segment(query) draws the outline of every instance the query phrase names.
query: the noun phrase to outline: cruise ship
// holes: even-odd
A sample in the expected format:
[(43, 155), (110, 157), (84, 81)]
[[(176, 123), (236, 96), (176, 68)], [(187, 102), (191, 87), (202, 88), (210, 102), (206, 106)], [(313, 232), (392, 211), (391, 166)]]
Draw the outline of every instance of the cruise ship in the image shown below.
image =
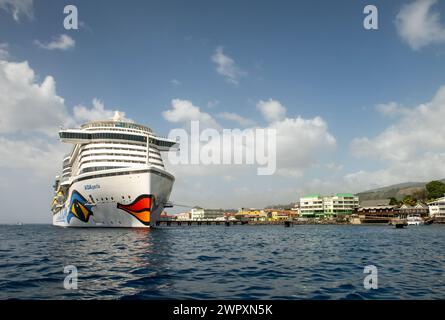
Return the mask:
[(176, 141), (155, 135), (151, 129), (124, 119), (118, 111), (111, 120), (95, 121), (84, 124), (78, 129), (60, 129), (59, 134), (61, 142), (72, 144), (71, 152), (63, 157), (63, 165), (61, 174), (56, 177), (54, 187), (54, 197), (52, 203), (53, 225), (64, 227), (139, 227), (146, 228), (155, 225), (165, 207), (171, 206), (169, 198), (175, 178), (172, 174), (166, 171), (162, 159), (161, 152), (178, 149)]

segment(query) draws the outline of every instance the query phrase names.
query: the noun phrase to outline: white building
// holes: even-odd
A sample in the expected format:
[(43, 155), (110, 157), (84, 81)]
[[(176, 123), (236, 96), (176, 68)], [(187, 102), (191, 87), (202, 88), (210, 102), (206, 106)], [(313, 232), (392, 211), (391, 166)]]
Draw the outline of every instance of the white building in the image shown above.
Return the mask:
[(300, 215), (303, 216), (312, 216), (323, 215), (324, 213), (323, 201), (323, 197), (317, 194), (312, 194), (314, 195), (307, 195), (301, 198), (300, 199)]
[(322, 196), (317, 194), (313, 195), (308, 195), (300, 198), (300, 215), (304, 217), (305, 216), (335, 216), (343, 214), (351, 214), (355, 209), (359, 207), (359, 197), (352, 194), (346, 193), (339, 193), (334, 195), (328, 196)]
[(429, 210), (429, 214), (430, 216), (439, 217), (445, 217), (445, 197), (442, 197), (432, 202), (428, 203)]
[(191, 220), (191, 213), (189, 212), (184, 212), (179, 214), (178, 214), (176, 219), (179, 220)]
[(211, 220), (220, 219), (224, 217), (224, 211), (221, 209), (206, 209), (199, 207), (194, 207), (191, 211), (191, 220)]
[(340, 214), (351, 214), (355, 209), (359, 207), (359, 197), (352, 194), (344, 193), (340, 193), (330, 196), (324, 197), (323, 200), (324, 213), (329, 215), (330, 213), (335, 215)]

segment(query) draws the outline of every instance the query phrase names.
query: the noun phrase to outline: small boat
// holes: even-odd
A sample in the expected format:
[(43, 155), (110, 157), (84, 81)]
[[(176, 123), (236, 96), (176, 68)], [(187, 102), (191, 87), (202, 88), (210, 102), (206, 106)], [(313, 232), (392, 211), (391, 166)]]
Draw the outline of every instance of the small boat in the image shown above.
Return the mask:
[(394, 228), (403, 228), (408, 225), (407, 221), (405, 219), (395, 218), (397, 219), (392, 219), (390, 223), (392, 225), (396, 227)]
[(423, 225), (425, 223), (423, 219), (419, 216), (413, 215), (411, 215), (407, 217), (407, 224), (410, 225)]

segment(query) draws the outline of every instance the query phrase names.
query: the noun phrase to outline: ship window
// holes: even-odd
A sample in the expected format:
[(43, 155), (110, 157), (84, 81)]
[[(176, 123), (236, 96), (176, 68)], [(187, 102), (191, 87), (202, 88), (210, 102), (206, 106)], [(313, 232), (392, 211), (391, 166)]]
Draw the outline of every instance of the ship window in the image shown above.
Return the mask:
[(108, 200), (107, 196), (106, 198), (105, 198), (107, 202)]
[(130, 195), (128, 195), (128, 198), (131, 199)]
[(112, 202), (114, 199), (112, 196), (111, 198)]
[(145, 136), (133, 135), (117, 133), (95, 133), (91, 135), (93, 139), (112, 139), (125, 140), (129, 140), (141, 142), (145, 142), (147, 141), (147, 137)]
[(101, 197), (101, 201), (104, 201), (103, 197), (102, 199)]
[(122, 195), (122, 199), (125, 199), (124, 195), (123, 197)]
[(137, 171), (131, 171), (115, 172), (103, 174), (100, 174), (92, 175), (80, 178), (74, 180), (73, 183), (76, 182), (92, 179), (104, 177), (115, 176), (125, 175), (137, 173), (153, 172), (155, 174), (164, 177), (168, 179), (173, 179), (169, 176), (155, 171), (144, 169), (143, 170)]

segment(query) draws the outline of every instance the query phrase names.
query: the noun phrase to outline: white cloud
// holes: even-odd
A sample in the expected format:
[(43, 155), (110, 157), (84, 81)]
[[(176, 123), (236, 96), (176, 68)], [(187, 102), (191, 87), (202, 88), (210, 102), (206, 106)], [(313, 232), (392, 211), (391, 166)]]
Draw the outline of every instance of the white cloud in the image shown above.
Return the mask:
[(231, 121), (233, 121), (237, 123), (241, 126), (244, 127), (248, 127), (253, 126), (257, 123), (251, 119), (246, 118), (239, 115), (235, 113), (227, 112), (223, 112), (218, 114), (218, 117)]
[(178, 86), (182, 84), (179, 80), (175, 79), (173, 79), (169, 82), (172, 82), (170, 83), (176, 86)]
[(0, 43), (0, 60), (3, 60), (8, 58), (9, 56), (9, 44), (7, 43)]
[(411, 161), (395, 162), (390, 163), (384, 168), (372, 171), (361, 170), (345, 175), (343, 185), (348, 185), (356, 192), (399, 183), (414, 181), (412, 182), (423, 182), (445, 178), (445, 170), (443, 167), (443, 163), (445, 163), (445, 153), (439, 153), (427, 152), (422, 156)]
[(405, 108), (399, 104), (395, 102), (392, 102), (384, 104), (380, 104), (376, 106), (376, 110), (384, 116), (393, 117), (402, 115), (405, 111), (410, 111)]
[(0, 9), (2, 9), (12, 14), (13, 18), (15, 21), (19, 21), (21, 16), (27, 16), (28, 18), (32, 18), (33, 16), (33, 0), (0, 0)]
[[(329, 133), (327, 124), (322, 118), (318, 117), (311, 119), (303, 119), (302, 117), (290, 118), (282, 118), (286, 113), (286, 109), (280, 102), (273, 100), (266, 102), (260, 102), (259, 105), (268, 105), (273, 107), (265, 107), (265, 111), (270, 111), (268, 114), (274, 121), (262, 128), (275, 130), (277, 143), (276, 153), (277, 165), (277, 173), (283, 176), (288, 176), (299, 177), (303, 175), (305, 170), (315, 164), (321, 159), (322, 155), (331, 151), (336, 147), (336, 139)], [(199, 108), (193, 105), (191, 101), (176, 99), (172, 101), (172, 110), (165, 111), (163, 114), (166, 119), (171, 122), (188, 122), (192, 120), (200, 120), (200, 128), (203, 129), (201, 122), (214, 124), (210, 127), (220, 130), (221, 126), (216, 123), (214, 119), (210, 114), (201, 112)], [(196, 171), (190, 166), (185, 166), (185, 169), (179, 167), (174, 168), (178, 173), (186, 175), (229, 175), (235, 166), (213, 165), (207, 166), (197, 166)], [(251, 125), (244, 127), (251, 128), (255, 125), (251, 120), (243, 118), (236, 114), (227, 112), (218, 114), (217, 116)], [(242, 141), (240, 145), (231, 146), (232, 154), (236, 153), (244, 153), (247, 147)], [(211, 141), (204, 143), (199, 147), (209, 146), (213, 143), (219, 145), (219, 141)], [(257, 171), (252, 170), (253, 174)], [(239, 132), (240, 136), (243, 132)]]
[[(56, 83), (53, 77), (48, 74), (40, 84), (38, 81), (38, 77), (29, 65), (27, 61), (21, 62), (12, 62), (0, 59), (0, 134), (33, 133), (40, 133), (51, 137), (56, 136), (60, 126), (74, 126), (84, 122), (103, 119), (109, 119), (113, 117), (117, 109), (111, 110), (106, 109), (101, 101), (95, 98), (93, 100), (93, 108), (88, 108), (79, 104), (73, 108), (73, 114), (70, 113), (64, 102), (63, 98), (57, 95), (56, 90)], [(121, 113), (123, 117), (126, 115)]]
[(92, 102), (93, 107), (89, 109), (89, 108), (82, 105), (78, 105), (73, 108), (74, 119), (78, 122), (88, 122), (98, 120), (104, 120), (111, 119), (118, 113), (121, 118), (127, 121), (133, 121), (130, 119), (125, 119), (125, 112), (121, 112), (117, 110), (109, 110), (105, 109), (104, 103), (95, 97)]
[(288, 118), (271, 123), (268, 128), (276, 129), (277, 135), (277, 170), (280, 174), (298, 177), (304, 175), (304, 170), (317, 163), (317, 160), (324, 154), (333, 150), (336, 146), (336, 141), (333, 135), (329, 133), (327, 124), (322, 118), (318, 117), (311, 119), (305, 119), (299, 117), (295, 118)]
[(215, 100), (208, 101), (207, 106), (207, 108), (212, 108), (217, 107), (220, 103), (220, 101), (215, 99)]
[(212, 116), (206, 112), (202, 112), (199, 107), (193, 105), (191, 101), (178, 99), (173, 99), (171, 102), (171, 109), (163, 112), (163, 116), (167, 121), (175, 123), (180, 123), (189, 122), (195, 120), (200, 121), (200, 125), (217, 128), (219, 126)]
[(78, 125), (80, 122), (112, 118), (114, 114), (117, 110), (106, 110), (102, 102), (95, 98), (93, 100), (93, 107), (90, 109), (80, 105), (74, 107), (72, 115), (64, 104), (64, 99), (56, 94), (56, 83), (53, 77), (48, 74), (40, 84), (38, 81), (38, 77), (29, 65), (27, 61), (21, 62), (11, 62), (0, 58), (0, 134), (13, 134), (30, 132), (43, 134), (50, 137), (57, 135), (58, 128), (61, 126), (69, 126)]
[(330, 170), (335, 172), (335, 171), (339, 172), (337, 171), (342, 171), (344, 167), (343, 166), (343, 165), (332, 162), (325, 164), (325, 167)]
[[(276, 130), (277, 150), (276, 149), (277, 169), (274, 176), (257, 176), (257, 165), (174, 165), (165, 158), (165, 167), (177, 177), (171, 198), (174, 203), (180, 203), (190, 205), (199, 205), (207, 207), (231, 207), (235, 208), (246, 207), (260, 207), (276, 203), (288, 203), (296, 200), (298, 185), (305, 181), (308, 177), (301, 178), (313, 167), (322, 167), (326, 156), (336, 148), (336, 140), (329, 131), (326, 122), (319, 117), (308, 119), (300, 117), (288, 117), (268, 124), (261, 128)], [(231, 154), (244, 153), (249, 146), (246, 142), (230, 146)], [(190, 118), (185, 111), (181, 116), (176, 114), (175, 123), (179, 118), (189, 122)], [(208, 142), (200, 142), (200, 149), (211, 146), (216, 142), (212, 140)], [(337, 165), (335, 171), (342, 170)], [(228, 150), (225, 144), (223, 150)], [(195, 109), (190, 113), (197, 113)], [(199, 115), (192, 118), (200, 118)], [(180, 149), (184, 151), (184, 145)], [(242, 130), (238, 133), (242, 135)]]
[[(13, 223), (16, 218), (26, 222), (31, 221), (35, 222), (50, 221), (48, 202), (51, 196), (51, 187), (55, 175), (60, 172), (62, 155), (69, 150), (70, 146), (59, 142), (56, 137), (60, 125), (69, 126), (77, 125), (79, 121), (93, 119), (100, 115), (109, 117), (113, 113), (105, 109), (96, 98), (93, 102), (93, 109), (77, 107), (73, 116), (64, 103), (64, 99), (56, 94), (56, 83), (53, 77), (49, 75), (39, 82), (39, 78), (27, 62), (9, 62), (0, 57), (0, 177), (0, 187), (6, 202), (0, 212), (0, 222), (8, 221)], [(17, 208), (17, 202), (22, 200), (23, 193), (29, 195), (30, 201)]]
[(40, 47), (47, 50), (67, 50), (75, 47), (75, 40), (69, 36), (65, 34), (61, 34), (50, 42), (48, 43), (43, 43), (35, 39), (35, 43)]
[(393, 124), (384, 130), (374, 138), (363, 137), (354, 139), (351, 144), (351, 150), (354, 155), (359, 158), (377, 159), (383, 163), (384, 167), (373, 172), (360, 171), (349, 175), (347, 179), (356, 179), (361, 178), (367, 183), (372, 180), (377, 182), (381, 185), (415, 180), (420, 181), (445, 177), (445, 131), (443, 123), (445, 116), (445, 86), (441, 86), (431, 101), (412, 108), (402, 108), (402, 112), (398, 112), (399, 117), (395, 120)]
[(55, 81), (52, 76), (48, 76), (40, 83), (37, 82), (37, 78), (27, 61), (17, 63), (0, 60), (0, 133), (9, 133), (29, 131), (38, 132), (42, 132), (49, 135), (56, 135), (58, 126), (66, 124), (69, 119), (68, 113), (64, 103), (64, 99), (60, 97), (56, 94)]
[(44, 139), (29, 137), (25, 140), (8, 139), (0, 136), (0, 144), (3, 148), (0, 148), (0, 168), (14, 168), (32, 170), (32, 174), (41, 177), (45, 177), (49, 175), (55, 174), (56, 170), (61, 166), (61, 159), (63, 155), (69, 148), (68, 146), (61, 143), (54, 143)]
[(445, 27), (441, 24), (439, 12), (433, 12), (433, 7), (437, 2), (437, 0), (417, 0), (406, 4), (405, 4), (397, 15), (395, 22), (398, 33), (403, 40), (407, 42), (412, 49), (417, 50), (425, 46), (432, 44), (445, 43)]
[(352, 150), (356, 156), (371, 156), (385, 160), (394, 160), (407, 161), (418, 155), (428, 151), (438, 152), (445, 149), (445, 126), (443, 126), (443, 120), (445, 116), (445, 85), (438, 90), (438, 91), (431, 101), (417, 106), (411, 109), (406, 108), (396, 122), (373, 139), (363, 138), (354, 139), (352, 145)]
[(264, 118), (269, 122), (279, 121), (285, 118), (286, 110), (284, 106), (282, 106), (280, 102), (272, 99), (267, 100), (269, 101), (262, 101), (262, 100), (258, 102), (257, 107), (260, 111)]
[(214, 53), (211, 57), (211, 59), (216, 65), (216, 69), (217, 73), (225, 77), (226, 81), (233, 84), (238, 84), (241, 77), (245, 76), (247, 73), (238, 67), (233, 59), (224, 53), (223, 47), (219, 46), (221, 47), (217, 47)]

